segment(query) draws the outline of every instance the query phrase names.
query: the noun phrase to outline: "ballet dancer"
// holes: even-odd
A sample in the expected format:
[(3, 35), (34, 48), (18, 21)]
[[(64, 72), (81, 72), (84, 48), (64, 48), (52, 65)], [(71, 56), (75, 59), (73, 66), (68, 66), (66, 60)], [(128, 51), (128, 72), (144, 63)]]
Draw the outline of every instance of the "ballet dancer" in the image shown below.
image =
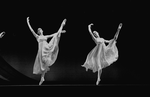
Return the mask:
[[(80, 65), (85, 68), (86, 68), (86, 72), (89, 69), (93, 70), (94, 73), (98, 71), (97, 82), (96, 80), (96, 85), (98, 85), (100, 81), (100, 77), (102, 72), (102, 69), (109, 66), (110, 65), (118, 59), (118, 50), (116, 46), (116, 42), (121, 28), (122, 27), (122, 23), (120, 23), (116, 33), (113, 39), (109, 40), (105, 40), (105, 39), (100, 37), (97, 31), (93, 31), (92, 33), (91, 27), (93, 24), (88, 25), (88, 29), (90, 34), (92, 37), (92, 38), (96, 44), (96, 45), (88, 54), (86, 60), (83, 65)], [(106, 47), (105, 43), (109, 43), (108, 44)]]
[[(39, 27), (37, 32), (38, 34), (35, 33), (31, 26), (29, 22), (29, 17), (27, 17), (27, 22), (28, 26), (32, 33), (35, 37), (37, 39), (38, 45), (38, 51), (35, 61), (33, 69), (33, 74), (41, 74), (41, 79), (39, 83), (40, 86), (44, 81), (44, 77), (46, 72), (50, 70), (50, 68), (49, 67), (53, 65), (55, 62), (57, 58), (59, 50), (59, 42), (61, 34), (61, 33), (65, 33), (67, 31), (63, 30), (62, 30), (66, 22), (66, 19), (64, 19), (59, 29), (56, 33), (49, 35), (43, 35), (43, 30), (40, 28)], [(49, 42), (48, 44), (47, 40), (48, 38), (52, 38)]]

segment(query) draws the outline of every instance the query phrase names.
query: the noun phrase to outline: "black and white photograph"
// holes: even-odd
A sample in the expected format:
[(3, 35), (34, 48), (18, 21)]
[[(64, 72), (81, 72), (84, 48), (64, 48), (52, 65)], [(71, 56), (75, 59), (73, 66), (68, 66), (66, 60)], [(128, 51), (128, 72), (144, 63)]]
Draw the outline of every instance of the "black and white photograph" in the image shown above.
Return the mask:
[(33, 4), (29, 2), (26, 4), (19, 3), (19, 4), (15, 6), (12, 5), (5, 9), (2, 5), (1, 7), (0, 24), (0, 86), (19, 86), (17, 85), (26, 86), (107, 86), (111, 85), (115, 86), (122, 85), (149, 85), (150, 83), (148, 65), (146, 62), (148, 58), (144, 58), (148, 48), (146, 47), (145, 43), (146, 38), (143, 34), (149, 32), (148, 27), (148, 14), (149, 12), (137, 5), (130, 4), (126, 6), (121, 3), (118, 5), (105, 4), (106, 6), (102, 4), (96, 5), (89, 2), (83, 4), (75, 2), (71, 2), (63, 4), (59, 3), (59, 4), (53, 2), (48, 4)]

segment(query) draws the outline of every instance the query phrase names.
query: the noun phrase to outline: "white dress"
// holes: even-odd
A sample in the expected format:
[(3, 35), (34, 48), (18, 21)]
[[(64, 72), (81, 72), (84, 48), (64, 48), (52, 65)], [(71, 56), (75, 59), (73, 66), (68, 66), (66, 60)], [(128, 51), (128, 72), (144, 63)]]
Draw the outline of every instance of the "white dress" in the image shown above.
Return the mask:
[(48, 43), (46, 41), (47, 39), (43, 37), (38, 36), (40, 37), (37, 39), (38, 43), (38, 51), (35, 61), (33, 69), (33, 74), (42, 74), (43, 69), (42, 71), (43, 68), (43, 64), (44, 65), (42, 61), (42, 51), (45, 45)]
[(35, 60), (33, 72), (35, 74), (42, 74), (42, 73), (47, 71), (51, 68), (48, 67), (51, 66), (56, 61), (59, 49), (58, 44), (57, 46), (57, 42), (58, 42), (56, 38), (51, 38), (53, 39), (49, 42), (51, 43), (47, 43), (47, 38), (43, 36), (41, 37), (40, 37), (36, 40), (38, 40), (38, 46), (39, 44), (38, 48), (38, 52)]

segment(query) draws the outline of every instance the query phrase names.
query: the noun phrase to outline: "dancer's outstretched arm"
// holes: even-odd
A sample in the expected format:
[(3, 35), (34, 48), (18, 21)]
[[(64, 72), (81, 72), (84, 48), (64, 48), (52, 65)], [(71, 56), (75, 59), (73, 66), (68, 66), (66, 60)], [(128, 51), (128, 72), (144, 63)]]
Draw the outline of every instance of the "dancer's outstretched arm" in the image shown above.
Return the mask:
[(4, 31), (0, 33), (0, 38), (2, 38), (5, 34), (5, 32)]
[(38, 38), (38, 36), (32, 28), (29, 22), (29, 17), (27, 17), (27, 23), (29, 28), (35, 37)]
[(50, 35), (46, 35), (43, 37), (50, 38), (56, 36), (57, 33), (54, 33)]

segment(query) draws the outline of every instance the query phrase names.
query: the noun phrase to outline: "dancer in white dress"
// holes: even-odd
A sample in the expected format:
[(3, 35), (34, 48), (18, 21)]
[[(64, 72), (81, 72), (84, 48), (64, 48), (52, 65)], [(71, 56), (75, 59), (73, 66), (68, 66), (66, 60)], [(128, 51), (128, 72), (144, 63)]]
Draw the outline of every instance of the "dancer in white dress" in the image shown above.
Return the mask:
[[(27, 23), (29, 27), (29, 28), (33, 34), (36, 38), (38, 42), (38, 51), (35, 61), (33, 69), (33, 74), (41, 74), (41, 80), (39, 84), (40, 86), (43, 83), (44, 79), (45, 73), (50, 70), (49, 66), (53, 65), (57, 58), (58, 52), (59, 52), (59, 48), (58, 46), (61, 34), (61, 33), (65, 33), (67, 31), (63, 30), (62, 31), (64, 24), (65, 26), (66, 20), (67, 19), (64, 19), (59, 29), (56, 33), (49, 35), (43, 35), (43, 30), (40, 28), (38, 28), (38, 32), (37, 32), (39, 35), (36, 34), (30, 25), (29, 21), (29, 17), (27, 17)], [(51, 38), (52, 36), (52, 38), (48, 44), (47, 40), (49, 38)]]
[(5, 34), (5, 32), (4, 31), (0, 33), (0, 38), (2, 38)]
[[(98, 75), (96, 85), (98, 85), (100, 81), (100, 77), (102, 72), (102, 69), (108, 66), (114, 62), (118, 59), (118, 50), (116, 46), (116, 42), (121, 28), (122, 27), (122, 23), (120, 23), (116, 33), (113, 39), (110, 40), (106, 40), (102, 38), (101, 39), (97, 31), (93, 31), (92, 33), (91, 29), (91, 25), (92, 25), (94, 24), (90, 24), (88, 27), (88, 29), (92, 37), (92, 38), (96, 44), (96, 46), (92, 49), (94, 50), (91, 50), (87, 56), (85, 63), (81, 66), (86, 68), (86, 72), (89, 69), (93, 70), (94, 74), (97, 70), (98, 71)], [(105, 43), (109, 43), (106, 47)]]

